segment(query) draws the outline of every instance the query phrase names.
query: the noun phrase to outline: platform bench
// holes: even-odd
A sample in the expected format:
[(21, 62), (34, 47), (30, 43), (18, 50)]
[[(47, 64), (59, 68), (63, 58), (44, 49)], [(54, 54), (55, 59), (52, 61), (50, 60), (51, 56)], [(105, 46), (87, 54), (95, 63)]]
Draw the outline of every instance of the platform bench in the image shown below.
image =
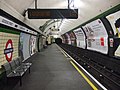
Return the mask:
[(8, 83), (8, 78), (19, 78), (20, 84), (21, 87), (22, 85), (22, 78), (24, 74), (25, 74), (28, 69), (30, 74), (30, 68), (32, 64), (33, 63), (25, 63), (21, 61), (19, 57), (15, 59), (2, 65), (2, 66), (4, 69), (6, 74), (7, 80)]

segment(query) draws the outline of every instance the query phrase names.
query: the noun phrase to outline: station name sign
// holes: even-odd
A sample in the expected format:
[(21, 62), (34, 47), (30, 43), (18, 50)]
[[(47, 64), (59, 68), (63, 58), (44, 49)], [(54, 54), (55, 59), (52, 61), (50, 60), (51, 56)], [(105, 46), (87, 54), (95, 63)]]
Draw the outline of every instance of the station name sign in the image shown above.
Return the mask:
[(78, 17), (78, 9), (28, 9), (28, 18), (31, 19), (66, 19), (64, 18), (69, 19), (77, 19)]

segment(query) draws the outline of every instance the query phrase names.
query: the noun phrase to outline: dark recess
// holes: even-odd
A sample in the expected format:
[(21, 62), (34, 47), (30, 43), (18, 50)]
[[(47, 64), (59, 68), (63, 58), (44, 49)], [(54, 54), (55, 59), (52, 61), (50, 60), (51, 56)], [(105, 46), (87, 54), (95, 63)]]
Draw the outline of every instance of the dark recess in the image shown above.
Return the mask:
[(55, 41), (56, 44), (61, 44), (62, 43), (62, 39), (60, 38), (56, 38)]

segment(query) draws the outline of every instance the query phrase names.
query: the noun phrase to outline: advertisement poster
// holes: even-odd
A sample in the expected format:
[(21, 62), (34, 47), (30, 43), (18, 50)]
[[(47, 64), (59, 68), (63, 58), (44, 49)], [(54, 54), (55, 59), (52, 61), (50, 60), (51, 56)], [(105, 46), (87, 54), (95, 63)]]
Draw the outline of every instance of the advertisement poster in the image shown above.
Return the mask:
[(21, 33), (20, 33), (19, 46), (19, 55), (21, 56), (22, 60), (24, 60), (23, 53), (23, 43), (24, 39), (23, 35), (25, 34)]
[(101, 20), (99, 19), (96, 20), (89, 23), (84, 26), (83, 27), (84, 30), (86, 34), (87, 38), (87, 49), (88, 49), (100, 52), (106, 54), (108, 53), (108, 35), (106, 30)]
[(71, 45), (76, 46), (76, 38), (74, 32), (72, 32), (72, 31), (68, 33), (70, 37), (71, 43)]
[(120, 11), (117, 12), (112, 14), (111, 14), (106, 17), (110, 23), (113, 29), (114, 35), (119, 38), (120, 38)]
[(29, 49), (29, 45), (30, 35), (25, 33), (21, 33), (22, 36), (20, 36), (24, 39), (20, 39), (24, 41), (22, 41), (23, 43), (23, 52), (22, 50), (23, 54), (24, 60), (28, 59), (30, 56)]
[(18, 51), (19, 37), (19, 32), (13, 31), (8, 29), (2, 28), (0, 28), (0, 67), (1, 69), (1, 65), (2, 65), (7, 62), (9, 62), (14, 59), (18, 57)]
[(65, 43), (65, 38), (63, 34), (62, 37), (62, 43)]
[[(114, 33), (114, 35), (116, 38), (120, 39), (120, 11), (113, 13), (107, 16), (106, 18), (108, 19), (109, 22), (110, 22), (112, 28)], [(114, 53), (115, 56), (120, 56), (120, 43), (119, 42), (116, 42), (116, 43), (119, 43), (119, 44), (116, 44), (115, 48), (116, 48), (116, 49)]]
[(68, 44), (69, 43), (68, 40), (68, 36), (67, 38), (66, 34), (62, 35), (64, 36), (65, 43)]
[(72, 32), (74, 32), (76, 37), (77, 47), (79, 47), (85, 49), (86, 46), (85, 35), (82, 29), (80, 28), (77, 29)]
[(43, 47), (42, 38), (43, 37), (40, 37), (38, 41), (39, 41), (39, 50), (40, 52)]
[(30, 54), (31, 55), (32, 55), (36, 53), (37, 49), (37, 47), (36, 43), (37, 45), (36, 40), (36, 36), (31, 35), (30, 37), (29, 44), (29, 48), (30, 52), (29, 50)]
[(67, 44), (70, 44), (71, 46), (71, 41), (70, 37), (68, 33), (66, 33), (65, 36), (66, 36)]

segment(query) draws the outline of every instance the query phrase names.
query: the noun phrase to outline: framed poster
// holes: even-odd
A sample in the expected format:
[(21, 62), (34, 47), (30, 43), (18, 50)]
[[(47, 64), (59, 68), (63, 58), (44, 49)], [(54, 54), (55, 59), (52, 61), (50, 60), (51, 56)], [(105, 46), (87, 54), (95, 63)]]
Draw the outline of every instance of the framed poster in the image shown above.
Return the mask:
[(65, 43), (65, 39), (64, 35), (60, 36), (62, 37), (62, 43)]
[(86, 34), (87, 38), (87, 49), (88, 49), (100, 52), (106, 54), (108, 53), (108, 35), (106, 30), (105, 27), (100, 19), (98, 19), (89, 23), (84, 26), (83, 27), (84, 30)]
[(113, 13), (107, 16), (106, 17), (108, 21), (109, 21), (111, 25), (115, 36), (119, 38), (120, 38), (120, 11)]
[(85, 35), (82, 29), (80, 28), (77, 29), (73, 31), (75, 33), (76, 39), (77, 47), (84, 48), (84, 50), (86, 46)]
[(29, 41), (29, 51), (30, 55), (32, 55), (36, 53), (37, 49), (37, 47), (36, 36), (31, 35)]
[(107, 18), (107, 19), (110, 23), (114, 33), (114, 37), (116, 37), (113, 39), (117, 39), (113, 41), (115, 41), (114, 44), (115, 44), (114, 49), (115, 49), (114, 52), (114, 56), (120, 56), (120, 41), (119, 43), (120, 39), (120, 11), (118, 11), (116, 12), (111, 14), (105, 17)]
[(68, 32), (68, 33), (70, 37), (71, 45), (76, 46), (76, 37), (73, 31), (72, 31)]
[(71, 41), (70, 37), (68, 33), (65, 33), (66, 38), (67, 42), (67, 44), (70, 44), (71, 46)]
[(21, 45), (24, 45), (20, 48), (22, 48), (23, 56), (24, 60), (28, 59), (30, 56), (29, 49), (29, 45), (30, 35), (25, 33), (21, 33), (20, 36)]

